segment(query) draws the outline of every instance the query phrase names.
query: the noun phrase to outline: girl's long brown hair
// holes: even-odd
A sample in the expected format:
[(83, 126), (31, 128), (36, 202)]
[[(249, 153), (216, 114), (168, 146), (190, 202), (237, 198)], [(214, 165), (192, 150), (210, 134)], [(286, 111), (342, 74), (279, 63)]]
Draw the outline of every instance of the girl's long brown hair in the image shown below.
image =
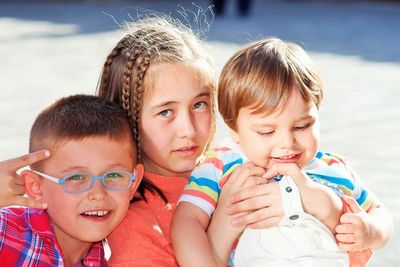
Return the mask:
[[(202, 82), (210, 88), (212, 107), (212, 113), (214, 118), (214, 98), (216, 86), (212, 67), (211, 60), (205, 52), (202, 43), (189, 27), (185, 26), (177, 20), (159, 16), (149, 17), (127, 24), (125, 36), (120, 40), (107, 57), (103, 67), (97, 90), (97, 94), (121, 105), (128, 114), (132, 131), (137, 147), (137, 154), (138, 162), (141, 162), (142, 147), (141, 147), (140, 124), (141, 111), (145, 92), (153, 89), (146, 86), (152, 82), (146, 81), (146, 74), (150, 66), (155, 63), (188, 64), (196, 66), (194, 62), (207, 62), (210, 68), (196, 68), (202, 78)], [(168, 202), (163, 193), (148, 179), (144, 178), (139, 186), (138, 191), (144, 200), (146, 199), (144, 194), (146, 190), (160, 195), (164, 201)], [(213, 122), (213, 132), (215, 127)]]

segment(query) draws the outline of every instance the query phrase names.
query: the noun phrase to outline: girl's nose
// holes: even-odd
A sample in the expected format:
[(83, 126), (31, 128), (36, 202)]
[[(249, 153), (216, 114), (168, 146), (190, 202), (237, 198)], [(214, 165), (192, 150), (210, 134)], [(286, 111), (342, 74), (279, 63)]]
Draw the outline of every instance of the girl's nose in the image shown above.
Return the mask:
[(184, 113), (186, 114), (181, 114), (181, 116), (178, 121), (178, 126), (177, 124), (178, 129), (177, 133), (178, 137), (183, 138), (190, 138), (194, 136), (196, 132), (196, 128), (194, 123), (194, 119), (192, 117), (190, 113)]

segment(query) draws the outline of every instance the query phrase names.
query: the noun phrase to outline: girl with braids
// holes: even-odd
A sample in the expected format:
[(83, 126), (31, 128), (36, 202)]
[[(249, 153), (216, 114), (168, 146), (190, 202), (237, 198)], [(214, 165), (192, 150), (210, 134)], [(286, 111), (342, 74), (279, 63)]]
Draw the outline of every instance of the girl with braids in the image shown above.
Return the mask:
[[(170, 225), (177, 201), (187, 183), (190, 173), (194, 169), (213, 136), (214, 128), (214, 97), (216, 86), (211, 60), (205, 51), (203, 45), (192, 31), (177, 21), (160, 17), (143, 19), (129, 25), (128, 32), (116, 45), (107, 58), (104, 64), (98, 87), (97, 94), (121, 105), (129, 115), (130, 122), (137, 146), (137, 160), (145, 166), (145, 174), (135, 197), (124, 220), (112, 233), (108, 239), (112, 253), (108, 264), (112, 266), (178, 266), (170, 239)], [(45, 150), (0, 163), (0, 174), (4, 187), (0, 187), (2, 192), (11, 192), (12, 195), (4, 193), (4, 197), (22, 205), (41, 207), (41, 203), (29, 203), (24, 200), (20, 179), (15, 170), (48, 157)], [(214, 219), (210, 221), (211, 226), (219, 223)]]
[(128, 26), (128, 32), (117, 44), (107, 58), (103, 68), (97, 94), (120, 104), (129, 115), (131, 125), (138, 149), (138, 161), (145, 165), (145, 177), (132, 204), (125, 219), (108, 239), (112, 253), (109, 264), (113, 266), (177, 266), (169, 235), (172, 216), (178, 199), (191, 173), (212, 137), (214, 129), (214, 97), (216, 85), (211, 60), (204, 50), (200, 41), (192, 31), (178, 22), (168, 19), (159, 17), (142, 19)]

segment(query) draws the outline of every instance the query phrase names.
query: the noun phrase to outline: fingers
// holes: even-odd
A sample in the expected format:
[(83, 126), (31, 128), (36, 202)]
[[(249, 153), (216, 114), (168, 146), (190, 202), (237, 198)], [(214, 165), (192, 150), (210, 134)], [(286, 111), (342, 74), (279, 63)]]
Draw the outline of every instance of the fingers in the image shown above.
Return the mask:
[(14, 195), (21, 196), (25, 194), (25, 189), (24, 185), (20, 185), (14, 184), (15, 185), (11, 185), (10, 188), (11, 191), (9, 193)]
[(242, 187), (245, 184), (249, 177), (261, 177), (265, 173), (265, 169), (261, 167), (257, 167), (253, 164), (249, 162), (246, 162), (235, 170), (234, 170), (226, 184), (234, 184), (238, 186), (238, 187)]
[(340, 216), (340, 224), (349, 224), (360, 225), (360, 216), (359, 214), (349, 213), (345, 213)]
[(33, 208), (42, 209), (46, 209), (47, 207), (47, 203), (41, 200), (36, 200), (20, 196), (18, 197), (16, 197), (14, 202), (16, 206), (17, 205)]
[(339, 242), (338, 244), (339, 248), (345, 251), (358, 251), (359, 249), (357, 245), (353, 243), (343, 243)]
[(336, 234), (336, 237), (337, 241), (344, 243), (353, 243), (357, 240), (355, 240), (355, 235), (353, 234)]
[(254, 229), (263, 229), (273, 227), (278, 225), (282, 218), (282, 216), (280, 217), (272, 217), (261, 221), (256, 223), (248, 224), (248, 227)]
[(235, 227), (246, 226), (246, 225), (252, 228), (265, 228), (273, 226), (277, 224), (283, 216), (283, 214), (281, 214), (280, 210), (273, 207), (270, 207), (262, 209), (256, 210), (250, 213), (248, 213), (242, 216), (235, 217), (232, 221), (232, 225)]
[(341, 198), (344, 203), (347, 204), (347, 205), (352, 213), (357, 213), (362, 211), (361, 207), (359, 205), (355, 199), (351, 197), (344, 195), (342, 195)]
[(355, 228), (353, 224), (340, 224), (335, 227), (335, 229), (336, 233), (341, 234), (350, 234), (354, 233), (356, 229)]
[[(267, 196), (272, 194), (277, 196), (274, 197), (276, 198), (280, 198), (280, 194), (279, 185), (278, 183), (271, 183), (267, 184), (261, 184), (257, 186), (252, 186), (246, 187), (232, 195), (231, 198), (231, 202), (234, 203), (242, 201), (254, 197), (263, 195)], [(268, 201), (268, 199), (265, 200)]]
[(21, 168), (30, 165), (47, 158), (50, 156), (50, 152), (47, 150), (43, 150), (31, 153), (15, 158), (0, 162), (0, 170), (3, 169), (15, 172), (16, 171)]

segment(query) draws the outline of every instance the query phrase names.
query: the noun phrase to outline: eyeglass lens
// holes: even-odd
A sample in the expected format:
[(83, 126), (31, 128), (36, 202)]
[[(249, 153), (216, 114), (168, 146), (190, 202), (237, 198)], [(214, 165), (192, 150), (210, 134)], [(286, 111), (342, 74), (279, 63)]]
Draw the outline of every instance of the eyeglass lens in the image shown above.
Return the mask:
[[(102, 182), (104, 186), (108, 189), (115, 190), (121, 190), (128, 189), (130, 185), (131, 180), (131, 176), (129, 172), (117, 171), (105, 173), (102, 177)], [(90, 188), (94, 182), (91, 175), (85, 174), (74, 174), (65, 178), (64, 186), (67, 191), (72, 192), (81, 192), (86, 190)]]

